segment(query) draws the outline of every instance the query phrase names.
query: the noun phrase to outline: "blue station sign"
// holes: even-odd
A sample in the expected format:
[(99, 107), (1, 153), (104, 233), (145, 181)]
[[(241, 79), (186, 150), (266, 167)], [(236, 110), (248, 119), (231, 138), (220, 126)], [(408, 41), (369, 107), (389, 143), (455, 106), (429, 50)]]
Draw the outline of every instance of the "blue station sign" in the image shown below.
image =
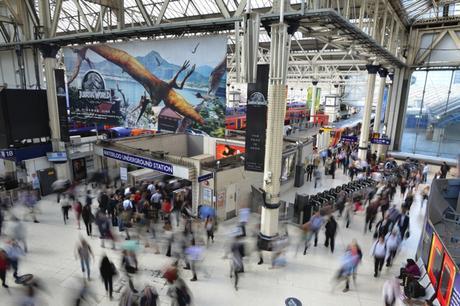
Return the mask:
[(153, 160), (145, 157), (141, 157), (122, 152), (120, 152), (103, 148), (103, 156), (114, 159), (131, 164), (141, 167), (151, 169), (166, 174), (173, 175), (174, 173), (173, 165)]
[(358, 142), (358, 137), (356, 136), (341, 136), (341, 141), (346, 142), (354, 143)]
[(371, 143), (374, 144), (386, 145), (390, 145), (391, 141), (391, 139), (387, 138), (371, 138)]
[(207, 173), (209, 174), (205, 174), (198, 177), (198, 182), (201, 182), (206, 181), (213, 178), (213, 173)]

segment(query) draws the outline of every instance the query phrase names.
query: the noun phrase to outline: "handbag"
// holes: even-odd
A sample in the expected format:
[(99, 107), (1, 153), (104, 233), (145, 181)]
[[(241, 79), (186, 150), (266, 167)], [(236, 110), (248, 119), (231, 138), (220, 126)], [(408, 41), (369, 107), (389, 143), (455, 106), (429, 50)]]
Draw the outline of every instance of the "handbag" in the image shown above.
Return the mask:
[(405, 234), (405, 238), (408, 239), (410, 236), (410, 231), (408, 230)]

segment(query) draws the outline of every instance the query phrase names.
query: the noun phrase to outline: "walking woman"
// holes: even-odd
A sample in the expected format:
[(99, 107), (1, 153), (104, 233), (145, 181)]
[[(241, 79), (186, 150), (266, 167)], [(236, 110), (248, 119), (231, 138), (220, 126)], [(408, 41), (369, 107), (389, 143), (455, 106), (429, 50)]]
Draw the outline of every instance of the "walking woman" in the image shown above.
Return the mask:
[(103, 280), (106, 292), (110, 293), (109, 294), (110, 300), (112, 300), (113, 286), (113, 278), (117, 273), (115, 266), (108, 258), (106, 255), (104, 255), (101, 262), (100, 267), (100, 274)]

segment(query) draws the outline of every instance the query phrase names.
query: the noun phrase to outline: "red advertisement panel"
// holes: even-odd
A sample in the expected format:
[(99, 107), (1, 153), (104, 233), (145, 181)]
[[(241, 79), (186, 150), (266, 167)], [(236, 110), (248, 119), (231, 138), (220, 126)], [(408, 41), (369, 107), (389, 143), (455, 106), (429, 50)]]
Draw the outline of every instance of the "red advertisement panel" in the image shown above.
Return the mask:
[(216, 144), (216, 160), (220, 159), (225, 158), (236, 155), (241, 154), (245, 152), (245, 147), (243, 146), (239, 146), (227, 144)]

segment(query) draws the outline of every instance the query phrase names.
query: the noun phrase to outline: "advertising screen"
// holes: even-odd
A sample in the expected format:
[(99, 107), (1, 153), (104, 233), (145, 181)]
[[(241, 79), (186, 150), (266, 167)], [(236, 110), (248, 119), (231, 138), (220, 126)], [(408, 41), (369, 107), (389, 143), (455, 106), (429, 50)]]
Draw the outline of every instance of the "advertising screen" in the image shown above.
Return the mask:
[(209, 36), (183, 39), (134, 41), (129, 42), (88, 45), (64, 48), (64, 53), (68, 85), (71, 128), (77, 128), (98, 125), (120, 126), (128, 128), (136, 128), (157, 129), (160, 111), (163, 115), (162, 120), (168, 121), (168, 116), (172, 116), (177, 124), (163, 126), (164, 129), (182, 132), (189, 128), (198, 129), (212, 136), (219, 137), (224, 136), (225, 122), (226, 63), (227, 43), (227, 36)]
[(428, 263), (428, 272), (430, 280), (434, 288), (437, 288), (439, 281), (442, 268), (443, 257), (444, 253), (444, 249), (442, 244), (437, 234), (435, 232), (433, 235), (431, 247), (430, 255)]
[(236, 155), (241, 154), (245, 152), (245, 147), (241, 146), (232, 145), (226, 144), (216, 144), (216, 159), (220, 159), (225, 158)]

